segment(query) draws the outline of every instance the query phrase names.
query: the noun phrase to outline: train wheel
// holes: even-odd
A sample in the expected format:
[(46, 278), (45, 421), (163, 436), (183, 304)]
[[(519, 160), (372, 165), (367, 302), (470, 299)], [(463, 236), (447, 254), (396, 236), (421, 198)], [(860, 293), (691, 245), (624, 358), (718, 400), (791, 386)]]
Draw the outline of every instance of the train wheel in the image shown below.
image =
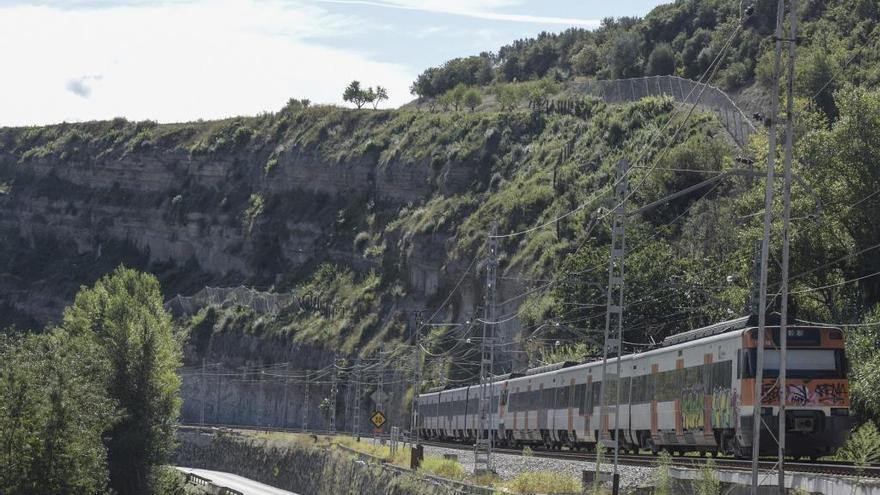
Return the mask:
[(647, 443), (652, 455), (656, 457), (659, 453), (659, 450), (653, 440), (653, 438), (649, 438)]

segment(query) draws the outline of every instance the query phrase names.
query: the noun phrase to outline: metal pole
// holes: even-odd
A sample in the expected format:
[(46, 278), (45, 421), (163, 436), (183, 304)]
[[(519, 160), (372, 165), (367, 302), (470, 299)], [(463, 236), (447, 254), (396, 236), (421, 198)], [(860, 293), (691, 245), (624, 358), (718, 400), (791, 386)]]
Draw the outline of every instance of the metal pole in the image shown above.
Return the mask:
[(302, 411), (302, 423), (301, 425), (303, 433), (308, 430), (308, 418), (310, 383), (310, 374), (307, 370), (306, 378), (304, 394), (304, 405)]
[(353, 432), (356, 436), (360, 436), (360, 429), (361, 391), (362, 372), (359, 362), (355, 370), (355, 388), (354, 407), (353, 416), (354, 420), (353, 425)]
[(205, 373), (206, 369), (206, 360), (204, 357), (202, 360), (202, 366), (200, 382), (201, 394), (202, 398), (200, 424), (205, 426), (205, 421), (207, 398), (207, 385), (205, 381), (206, 379)]
[[(617, 169), (613, 211), (611, 250), (609, 261), (609, 275), (607, 291), (607, 305), (600, 390), (599, 440), (597, 438), (597, 448), (603, 448), (602, 439), (607, 419), (607, 401), (605, 395), (607, 380), (607, 364), (609, 351), (613, 349), (617, 354), (617, 366), (614, 435), (614, 453), (613, 486), (617, 486), (620, 438), (619, 433), (620, 373), (621, 365), (624, 281), (623, 276), (625, 245), (625, 221), (626, 217), (625, 204), (627, 193), (627, 172), (630, 164), (625, 160), (620, 160)], [(613, 317), (617, 319), (617, 339), (610, 338)], [(601, 468), (597, 456), (596, 477), (600, 476)]]
[(414, 381), (413, 379), (413, 393), (411, 401), (411, 421), (410, 432), (413, 445), (417, 445), (419, 441), (419, 413), (418, 402), (421, 385), (421, 368), (422, 360), (421, 341), (420, 337), (422, 322), (422, 311), (416, 312), (416, 322), (414, 334), (415, 352)]
[(222, 377), (220, 373), (220, 369), (218, 366), (218, 372), (216, 376), (217, 380), (216, 379), (217, 387), (216, 385), (215, 406), (215, 424), (220, 424), (221, 422), (219, 405), (220, 403), (220, 399), (221, 381)]
[(790, 9), (789, 57), (787, 87), (787, 112), (784, 169), (784, 189), (782, 265), (781, 297), (780, 348), (779, 373), (778, 378), (779, 394), (778, 461), (779, 465), (778, 474), (778, 487), (780, 495), (785, 495), (785, 472), (784, 461), (786, 446), (786, 426), (787, 364), (786, 358), (787, 348), (787, 338), (789, 283), (790, 240), (790, 222), (791, 202), (793, 129), (794, 120), (793, 97), (795, 70), (797, 35), (797, 0), (791, 0)]
[(338, 388), (337, 384), (339, 369), (339, 358), (334, 356), (334, 369), (331, 378), (330, 403), (329, 414), (329, 431), (331, 435), (335, 435), (336, 430), (336, 426), (335, 422), (336, 418), (336, 396), (338, 392)]
[(757, 339), (757, 353), (754, 392), (753, 415), (751, 483), (751, 495), (758, 495), (760, 443), (762, 419), (761, 415), (763, 392), (764, 346), (766, 319), (768, 265), (774, 189), (774, 183), (777, 136), (777, 123), (779, 100), (779, 77), (781, 70), (781, 48), (782, 28), (784, 13), (784, 0), (779, 0), (778, 5), (775, 48), (774, 82), (771, 105), (767, 178), (765, 190), (765, 203), (761, 265), (759, 312), (759, 323)]
[(281, 427), (286, 429), (287, 423), (288, 412), (289, 404), (288, 391), (289, 387), (290, 363), (289, 361), (286, 365), (286, 369), (287, 373), (284, 379), (283, 402), (284, 400), (283, 409), (283, 416), (281, 422)]
[(487, 240), (488, 248), (488, 256), (486, 286), (483, 332), (481, 344), (479, 403), (479, 427), (474, 447), (475, 462), (474, 467), (475, 473), (481, 471), (494, 472), (493, 459), (492, 460), (493, 446), (494, 412), (492, 408), (492, 385), (494, 361), (494, 342), (496, 311), (495, 307), (497, 290), (496, 283), (496, 274), (498, 262), (497, 229), (497, 223), (493, 223)]

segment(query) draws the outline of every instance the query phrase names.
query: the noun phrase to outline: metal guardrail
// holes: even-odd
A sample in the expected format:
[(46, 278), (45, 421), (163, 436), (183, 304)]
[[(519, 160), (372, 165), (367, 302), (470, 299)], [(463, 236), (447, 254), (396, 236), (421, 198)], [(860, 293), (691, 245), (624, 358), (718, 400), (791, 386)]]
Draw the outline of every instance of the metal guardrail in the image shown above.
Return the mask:
[(244, 495), (244, 493), (240, 491), (227, 487), (216, 484), (210, 479), (191, 472), (186, 472), (186, 482), (193, 485), (206, 487), (208, 491), (215, 495)]
[(717, 116), (731, 136), (740, 147), (745, 146), (751, 136), (757, 132), (757, 127), (725, 92), (712, 85), (670, 75), (610, 80), (591, 80), (575, 85), (581, 91), (599, 97), (608, 102), (636, 101), (649, 96), (668, 96), (684, 104), (699, 102), (698, 106), (711, 110)]

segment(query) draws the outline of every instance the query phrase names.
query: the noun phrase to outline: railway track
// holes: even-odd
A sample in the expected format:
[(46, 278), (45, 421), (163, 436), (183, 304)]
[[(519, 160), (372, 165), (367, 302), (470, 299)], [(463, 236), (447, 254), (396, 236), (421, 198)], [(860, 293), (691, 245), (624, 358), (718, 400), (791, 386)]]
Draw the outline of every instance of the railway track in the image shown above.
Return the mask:
[[(859, 476), (863, 478), (871, 478), (880, 479), (880, 465), (873, 464), (863, 468), (861, 473), (854, 463), (842, 461), (819, 460), (814, 462), (790, 461), (786, 463), (786, 471), (794, 473), (816, 474), (834, 476)], [(181, 426), (187, 429), (225, 428), (233, 430), (298, 433), (331, 436), (330, 432), (323, 430), (312, 430), (305, 432), (298, 428), (262, 427), (235, 425), (204, 425), (186, 424)], [(593, 453), (565, 450), (558, 451), (537, 449), (531, 454), (535, 457), (540, 457), (565, 460), (595, 462), (597, 456)], [(647, 467), (654, 467), (657, 462), (657, 457), (650, 454), (626, 455), (619, 455), (619, 462), (625, 465)], [(751, 461), (726, 457), (713, 458), (718, 468), (728, 470), (751, 471)], [(698, 468), (703, 467), (707, 458), (690, 456), (672, 457), (672, 466), (687, 468)], [(467, 451), (472, 451), (472, 445), (467, 444), (430, 441), (420, 441), (423, 445)], [(510, 448), (494, 448), (495, 453), (523, 456), (522, 450)], [(759, 461), (760, 469), (765, 471), (775, 469), (776, 461)], [(336, 432), (335, 435), (352, 435), (346, 432)], [(364, 434), (365, 439), (375, 435)], [(605, 463), (610, 462), (610, 458), (606, 456)]]
[[(872, 465), (865, 467), (860, 474), (859, 468), (850, 462), (818, 460), (814, 462), (800, 462), (790, 461), (785, 463), (786, 470), (793, 473), (818, 474), (834, 476), (860, 476), (864, 478), (880, 478), (880, 466)], [(573, 451), (533, 450), (532, 456), (537, 457), (567, 460), (595, 462), (597, 455), (590, 453)], [(637, 455), (627, 454), (618, 456), (621, 464), (633, 466), (652, 467), (657, 464), (657, 457), (649, 454), (641, 454)], [(718, 469), (747, 471), (751, 471), (751, 461), (747, 460), (724, 457), (713, 458)], [(705, 465), (706, 458), (690, 456), (683, 457), (673, 457), (671, 462), (673, 466), (688, 468), (699, 468)], [(425, 445), (469, 451), (473, 448), (469, 444), (422, 441)], [(520, 449), (496, 448), (495, 453), (514, 455), (524, 455)], [(760, 469), (765, 471), (775, 469), (776, 461), (759, 461)], [(611, 459), (607, 455), (604, 462), (609, 463)]]

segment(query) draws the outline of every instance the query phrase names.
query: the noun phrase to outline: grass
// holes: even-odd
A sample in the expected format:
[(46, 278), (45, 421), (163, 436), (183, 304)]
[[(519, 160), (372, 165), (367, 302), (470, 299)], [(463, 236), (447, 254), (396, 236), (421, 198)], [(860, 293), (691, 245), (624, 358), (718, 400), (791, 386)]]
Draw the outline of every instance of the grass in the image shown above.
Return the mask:
[(381, 459), (389, 463), (408, 468), (410, 464), (410, 450), (405, 448), (400, 448), (393, 455), (389, 446), (377, 444), (367, 439), (360, 441), (353, 437), (340, 435), (336, 436), (326, 436), (287, 432), (242, 431), (242, 435), (258, 440), (263, 440), (282, 445), (298, 445), (305, 446), (330, 447), (337, 445), (346, 447), (355, 451)]
[(469, 473), (465, 471), (461, 464), (457, 461), (434, 456), (429, 456), (424, 458), (419, 471), (446, 478), (459, 481), (463, 481), (468, 478)]
[(580, 493), (582, 489), (581, 482), (577, 477), (568, 474), (548, 471), (537, 471), (533, 472), (522, 473), (510, 481), (502, 483), (500, 487), (502, 487), (521, 495), (546, 494)]

